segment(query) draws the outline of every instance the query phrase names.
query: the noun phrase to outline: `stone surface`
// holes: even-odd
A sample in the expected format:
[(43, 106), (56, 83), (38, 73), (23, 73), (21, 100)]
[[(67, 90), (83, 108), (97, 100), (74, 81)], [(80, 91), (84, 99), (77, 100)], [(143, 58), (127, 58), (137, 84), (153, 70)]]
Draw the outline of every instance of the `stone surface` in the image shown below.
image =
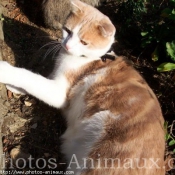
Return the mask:
[(2, 124), (1, 129), (3, 133), (4, 134), (8, 134), (16, 132), (19, 128), (23, 127), (24, 125), (24, 124), (29, 120), (21, 118), (17, 115), (13, 113), (11, 113), (7, 114), (4, 118), (3, 125)]
[(24, 162), (25, 164), (27, 163), (29, 158), (31, 155), (28, 153), (24, 152), (22, 148), (20, 147), (22, 146), (18, 146), (14, 148), (13, 148), (10, 153), (11, 159), (12, 157), (13, 164), (14, 164), (18, 167), (22, 167), (24, 166)]
[[(0, 84), (0, 129), (1, 131), (1, 127), (3, 123), (4, 117), (7, 113), (7, 111), (8, 111), (6, 106), (4, 104), (5, 100), (7, 99), (6, 94), (6, 89), (4, 85)], [(2, 140), (2, 136), (0, 131), (0, 170), (3, 170), (3, 167), (4, 163), (2, 158), (3, 154)], [(0, 22), (0, 47), (2, 43), (3, 43), (4, 39), (2, 24), (3, 21), (1, 19)], [(2, 59), (2, 51), (1, 46), (0, 49), (0, 62)], [(2, 13), (2, 8), (0, 4), (0, 17)]]

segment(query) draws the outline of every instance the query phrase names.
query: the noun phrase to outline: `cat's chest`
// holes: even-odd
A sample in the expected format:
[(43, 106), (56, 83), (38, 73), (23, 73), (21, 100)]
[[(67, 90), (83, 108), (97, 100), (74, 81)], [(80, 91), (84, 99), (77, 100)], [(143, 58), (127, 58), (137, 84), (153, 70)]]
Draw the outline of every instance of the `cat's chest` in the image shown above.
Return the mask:
[(71, 55), (67, 53), (62, 49), (59, 57), (57, 60), (56, 66), (58, 65), (57, 71), (60, 72), (65, 73), (63, 72), (75, 71), (79, 71), (77, 70), (84, 66), (96, 59), (98, 60), (100, 58), (88, 58), (80, 56)]

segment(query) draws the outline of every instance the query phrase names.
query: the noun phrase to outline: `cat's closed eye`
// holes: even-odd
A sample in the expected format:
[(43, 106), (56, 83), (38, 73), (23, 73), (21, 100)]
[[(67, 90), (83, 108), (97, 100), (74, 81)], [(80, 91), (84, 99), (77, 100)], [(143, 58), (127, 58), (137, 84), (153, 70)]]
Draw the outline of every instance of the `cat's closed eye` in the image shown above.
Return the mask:
[(88, 45), (88, 43), (83, 40), (80, 40), (80, 42), (84, 45)]

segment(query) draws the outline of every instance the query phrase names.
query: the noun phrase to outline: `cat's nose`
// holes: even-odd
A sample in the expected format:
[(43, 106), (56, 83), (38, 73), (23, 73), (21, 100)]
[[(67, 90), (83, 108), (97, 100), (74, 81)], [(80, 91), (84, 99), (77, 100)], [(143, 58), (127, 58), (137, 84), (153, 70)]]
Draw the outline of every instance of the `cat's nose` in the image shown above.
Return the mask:
[(65, 47), (68, 51), (70, 48), (66, 43)]

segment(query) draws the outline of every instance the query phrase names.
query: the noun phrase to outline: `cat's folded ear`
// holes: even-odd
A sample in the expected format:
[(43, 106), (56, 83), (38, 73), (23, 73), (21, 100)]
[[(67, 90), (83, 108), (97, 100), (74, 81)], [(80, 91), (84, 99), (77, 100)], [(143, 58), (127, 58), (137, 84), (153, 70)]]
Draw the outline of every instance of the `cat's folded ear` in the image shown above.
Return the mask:
[(81, 13), (82, 13), (82, 9), (83, 3), (81, 1), (77, 0), (70, 0), (72, 8), (72, 12), (77, 15)]
[(109, 37), (113, 35), (114, 36), (116, 30), (114, 26), (108, 18), (105, 18), (99, 22), (98, 23), (98, 29), (99, 29), (101, 34), (103, 35), (101, 36), (108, 37)]

